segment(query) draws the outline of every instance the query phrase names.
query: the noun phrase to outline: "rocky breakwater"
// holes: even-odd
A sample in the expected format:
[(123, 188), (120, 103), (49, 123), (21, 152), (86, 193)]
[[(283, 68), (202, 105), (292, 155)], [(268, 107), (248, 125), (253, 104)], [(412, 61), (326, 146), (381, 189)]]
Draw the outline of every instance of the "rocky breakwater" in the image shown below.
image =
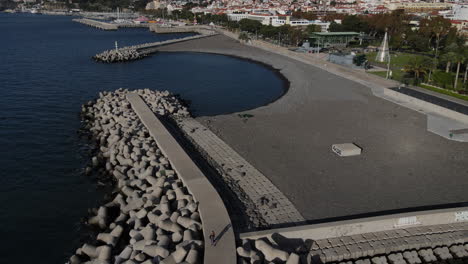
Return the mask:
[(109, 50), (103, 52), (95, 55), (93, 58), (97, 61), (108, 63), (123, 62), (127, 61), (140, 59), (152, 53), (157, 52), (157, 48), (165, 45), (169, 45), (175, 43), (187, 41), (200, 38), (210, 37), (215, 35), (215, 33), (208, 34), (204, 34), (175, 39), (163, 41), (147, 43), (137, 45), (129, 46), (117, 49)]
[(292, 240), (278, 235), (274, 235), (274, 238), (280, 238), (273, 242), (266, 238), (252, 239), (242, 239), (241, 244), (237, 249), (238, 263), (242, 264), (273, 263), (279, 264), (280, 263), (292, 264), (311, 263), (308, 261), (311, 241), (305, 241), (298, 239)]
[(124, 48), (109, 50), (103, 52), (95, 55), (93, 58), (97, 61), (107, 63), (123, 62), (127, 61), (140, 59), (146, 56), (145, 54), (141, 54), (136, 48), (132, 46), (133, 47), (128, 47)]
[[(82, 106), (83, 129), (89, 131), (90, 138), (95, 141), (97, 150), (86, 170), (89, 174), (93, 170), (105, 172), (112, 178), (116, 188), (109, 202), (95, 210), (93, 215), (86, 222), (97, 230), (95, 238), (81, 246), (70, 259), (70, 264), (87, 263), (103, 264), (112, 263), (123, 263), (127, 264), (140, 263), (202, 263), (204, 244), (202, 227), (197, 203), (172, 168), (168, 160), (161, 152), (156, 143), (131, 107), (126, 98), (127, 90), (120, 89), (114, 92), (102, 92), (97, 100), (89, 102)], [(148, 102), (152, 102), (152, 110), (158, 114), (175, 118), (189, 116), (186, 108), (180, 104), (176, 97), (167, 92), (150, 91), (146, 89), (135, 91)]]

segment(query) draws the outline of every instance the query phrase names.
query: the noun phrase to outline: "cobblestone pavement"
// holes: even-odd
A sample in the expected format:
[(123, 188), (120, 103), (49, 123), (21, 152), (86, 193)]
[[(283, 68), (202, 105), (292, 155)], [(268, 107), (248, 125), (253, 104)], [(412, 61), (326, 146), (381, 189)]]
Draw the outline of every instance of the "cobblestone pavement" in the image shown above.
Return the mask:
[[(235, 191), (241, 201), (250, 211), (258, 213), (267, 226), (289, 223), (298, 223), (306, 221), (299, 212), (289, 200), (271, 181), (249, 163), (217, 136), (204, 126), (194, 119), (189, 118), (178, 121), (179, 126), (194, 145), (217, 170), (222, 175), (229, 187), (234, 189), (241, 188)], [(263, 225), (257, 220), (256, 226)]]
[(352, 264), (354, 260), (354, 264), (402, 264), (429, 263), (439, 261), (454, 260), (463, 258), (467, 262), (468, 252), (468, 222), (461, 223), (416, 227), (348, 236), (317, 240), (313, 242), (311, 253), (312, 259), (324, 263), (333, 263)]

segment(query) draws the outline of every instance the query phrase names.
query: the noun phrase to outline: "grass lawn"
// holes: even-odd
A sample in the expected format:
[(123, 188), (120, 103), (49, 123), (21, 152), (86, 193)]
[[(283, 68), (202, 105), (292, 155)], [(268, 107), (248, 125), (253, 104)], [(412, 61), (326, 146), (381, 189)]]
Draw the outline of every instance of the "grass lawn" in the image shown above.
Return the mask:
[[(407, 53), (397, 52), (391, 54), (391, 60), (390, 64), (392, 69), (397, 68), (401, 69), (411, 61), (411, 59), (418, 57), (423, 57), (423, 55), (409, 54)], [(366, 54), (367, 58), (370, 62), (377, 62), (375, 61), (377, 53), (378, 52), (371, 52)]]
[(422, 84), (421, 84), (417, 86), (419, 86), (419, 87), (433, 91), (439, 93), (447, 95), (460, 99), (468, 101), (468, 96), (466, 95), (462, 95), (452, 91), (446, 89), (442, 89), (436, 88)]
[[(454, 97), (460, 99), (468, 101), (468, 96), (466, 95), (462, 95), (450, 90), (446, 89), (442, 89), (436, 88), (422, 84), (419, 84), (418, 86), (425, 89), (429, 90), (446, 95)], [(380, 71), (376, 72), (368, 72), (370, 73), (381, 77), (384, 78), (386, 77), (386, 72), (384, 71)], [(395, 80), (401, 81), (401, 79), (397, 79), (395, 73), (396, 73), (394, 70), (393, 76)]]

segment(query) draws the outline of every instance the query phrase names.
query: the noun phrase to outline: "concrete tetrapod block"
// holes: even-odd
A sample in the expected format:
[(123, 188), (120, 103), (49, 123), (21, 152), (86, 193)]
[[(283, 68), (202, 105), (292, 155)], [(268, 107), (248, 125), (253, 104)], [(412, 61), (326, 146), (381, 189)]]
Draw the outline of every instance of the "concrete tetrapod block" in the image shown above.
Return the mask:
[(390, 263), (391, 264), (406, 264), (406, 261), (404, 259), (402, 254), (400, 253), (396, 253), (388, 255), (388, 259)]
[(111, 256), (112, 247), (111, 249), (111, 247), (106, 245), (107, 246), (102, 246), (98, 248), (100, 248), (99, 251), (98, 259), (101, 260), (106, 261), (110, 260)]
[(462, 245), (454, 245), (449, 248), (451, 253), (456, 257), (459, 258), (463, 258), (468, 256), (468, 253)]
[(97, 258), (99, 255), (99, 250), (95, 247), (91, 245), (88, 244), (84, 244), (82, 248), (81, 247), (81, 252), (86, 255), (88, 256), (92, 259)]
[(425, 262), (432, 262), (437, 261), (437, 258), (433, 253), (432, 249), (423, 249), (418, 251), (419, 254), (424, 261)]
[(412, 251), (405, 251), (403, 254), (403, 256), (409, 264), (418, 264), (422, 263), (421, 259), (419, 258), (418, 253), (414, 250)]
[(170, 252), (165, 248), (161, 246), (155, 245), (148, 245), (144, 247), (143, 252), (148, 255), (152, 257), (160, 256), (160, 257), (164, 258), (168, 257)]
[(186, 257), (186, 259), (185, 261), (191, 264), (198, 264), (199, 262), (199, 253), (193, 246), (192, 249), (190, 249)]
[(286, 264), (300, 264), (300, 256), (294, 253), (291, 253), (289, 256), (288, 260), (287, 260)]
[(360, 155), (362, 151), (362, 149), (356, 145), (352, 143), (344, 143), (342, 144), (333, 144), (332, 147), (332, 151), (338, 155), (344, 157), (349, 156), (353, 156)]
[(272, 261), (276, 259), (278, 259), (282, 261), (287, 261), (289, 254), (286, 252), (282, 250), (274, 248), (269, 244), (263, 240), (259, 239), (255, 241), (255, 247), (262, 252), (265, 257), (266, 261)]

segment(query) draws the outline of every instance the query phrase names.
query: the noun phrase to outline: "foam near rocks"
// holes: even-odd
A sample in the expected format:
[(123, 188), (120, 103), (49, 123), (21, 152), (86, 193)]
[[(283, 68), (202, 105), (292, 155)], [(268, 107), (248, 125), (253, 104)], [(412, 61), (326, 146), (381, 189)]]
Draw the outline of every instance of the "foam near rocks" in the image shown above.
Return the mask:
[[(114, 92), (101, 92), (97, 100), (89, 102), (82, 107), (83, 128), (88, 131), (99, 147), (97, 153), (91, 160), (91, 165), (85, 171), (104, 170), (112, 177), (118, 190), (111, 201), (95, 210), (94, 214), (86, 222), (100, 231), (96, 238), (80, 247), (70, 259), (69, 263), (201, 263), (204, 245), (202, 227), (198, 209), (198, 203), (188, 191), (156, 144), (127, 101), (125, 95), (130, 91), (121, 89)], [(153, 111), (160, 115), (170, 116), (174, 118), (189, 116), (187, 108), (181, 105), (177, 98), (166, 91), (162, 92), (145, 89), (135, 91), (150, 104)]]

